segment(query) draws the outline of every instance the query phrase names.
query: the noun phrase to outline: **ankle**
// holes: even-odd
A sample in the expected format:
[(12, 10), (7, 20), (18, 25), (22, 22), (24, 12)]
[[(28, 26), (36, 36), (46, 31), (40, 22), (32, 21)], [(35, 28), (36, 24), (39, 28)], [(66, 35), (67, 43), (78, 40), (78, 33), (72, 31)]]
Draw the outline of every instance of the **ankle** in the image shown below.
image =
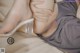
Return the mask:
[(42, 34), (44, 37), (48, 37), (52, 35), (54, 32), (55, 34), (55, 32), (57, 28), (57, 23), (54, 21), (50, 26), (48, 30), (44, 33)]

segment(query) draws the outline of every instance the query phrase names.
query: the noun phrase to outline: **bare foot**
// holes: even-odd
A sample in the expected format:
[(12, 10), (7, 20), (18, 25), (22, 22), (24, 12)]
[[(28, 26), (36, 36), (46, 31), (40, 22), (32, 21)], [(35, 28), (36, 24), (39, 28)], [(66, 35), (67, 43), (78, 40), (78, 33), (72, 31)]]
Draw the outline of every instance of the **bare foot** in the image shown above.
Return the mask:
[(1, 29), (0, 27), (0, 34), (7, 33), (14, 29), (19, 22), (27, 19), (31, 18), (32, 15), (29, 4), (30, 2), (30, 0), (15, 0), (15, 3), (11, 11), (8, 16), (8, 17), (5, 21), (3, 26), (2, 27)]
[(77, 15), (76, 13), (77, 18), (79, 18), (80, 20), (80, 5), (78, 6)]
[(78, 16), (76, 17), (80, 19), (80, 1), (76, 0), (77, 5), (78, 7), (76, 16)]
[(34, 32), (40, 34), (41, 34), (47, 31), (51, 25), (50, 25), (56, 18), (58, 12), (58, 8), (56, 6), (55, 8), (56, 4), (55, 5), (54, 0), (32, 0), (31, 6), (35, 20), (34, 24), (35, 22), (34, 27)]

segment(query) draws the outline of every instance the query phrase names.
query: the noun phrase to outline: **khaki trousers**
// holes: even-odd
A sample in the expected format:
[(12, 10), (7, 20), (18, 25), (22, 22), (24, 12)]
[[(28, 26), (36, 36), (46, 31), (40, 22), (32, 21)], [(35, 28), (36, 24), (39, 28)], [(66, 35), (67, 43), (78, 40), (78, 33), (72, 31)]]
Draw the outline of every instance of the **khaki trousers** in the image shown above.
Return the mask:
[(4, 21), (12, 7), (14, 3), (14, 0), (0, 0), (0, 21)]
[[(7, 40), (7, 37), (3, 37), (4, 39), (2, 40), (3, 42), (2, 42), (3, 44), (2, 45), (3, 45), (3, 47), (2, 48), (5, 48), (6, 51), (6, 53), (64, 53), (56, 48), (57, 48), (46, 43), (38, 37), (34, 35), (34, 36), (33, 35), (31, 36), (31, 35), (25, 33), (17, 32), (12, 36), (15, 40), (14, 44), (10, 45), (6, 41)], [(1, 45), (0, 46), (1, 46)], [(5, 45), (6, 45), (6, 46)], [(5, 47), (4, 46), (5, 46)]]
[[(7, 53), (63, 53), (63, 52), (57, 49), (57, 48), (46, 43), (38, 37), (37, 36), (32, 34), (32, 35), (25, 33), (19, 32), (14, 33), (12, 36), (9, 37), (13, 37), (15, 41), (14, 42), (12, 45), (9, 45), (7, 42), (8, 37), (0, 37), (0, 48), (5, 48), (6, 52)], [(6, 18), (11, 9), (14, 4), (15, 1), (13, 0), (0, 0), (0, 21), (4, 21)], [(0, 26), (2, 23), (3, 22), (0, 22)]]

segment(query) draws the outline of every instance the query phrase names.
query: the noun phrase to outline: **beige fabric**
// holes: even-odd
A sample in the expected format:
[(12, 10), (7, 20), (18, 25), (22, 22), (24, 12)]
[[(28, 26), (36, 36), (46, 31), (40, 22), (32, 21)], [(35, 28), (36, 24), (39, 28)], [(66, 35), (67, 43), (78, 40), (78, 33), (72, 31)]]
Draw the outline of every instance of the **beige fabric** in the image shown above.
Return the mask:
[[(28, 34), (20, 32), (18, 32), (14, 33), (11, 37), (13, 37), (15, 41), (14, 44), (10, 45), (7, 43), (7, 41), (8, 37), (0, 37), (0, 48), (6, 48), (6, 53), (54, 53), (52, 52), (57, 53), (63, 53), (63, 52), (59, 50), (55, 47), (51, 46), (50, 45), (46, 43), (38, 37), (35, 35), (33, 36), (32, 34)], [(5, 17), (6, 19), (9, 12), (14, 4), (14, 0), (0, 0), (0, 21), (4, 21), (5, 19)], [(1, 26), (3, 24), (1, 23), (0, 23)]]
[(15, 38), (15, 43), (12, 45), (8, 45), (6, 48), (6, 53), (54, 53), (52, 52), (57, 53), (63, 53), (63, 52), (59, 50), (55, 47), (51, 46), (50, 45), (46, 43), (38, 37), (36, 36), (31, 35), (33, 36), (29, 36), (29, 34), (19, 33), (20, 32), (16, 33), (15, 33), (13, 37)]
[[(0, 23), (0, 26), (1, 24), (3, 25), (6, 23), (4, 21), (6, 20), (7, 17), (8, 17), (8, 15), (11, 11), (15, 2), (15, 0), (0, 0), (0, 22), (2, 22), (2, 23)], [(18, 31), (20, 31), (20, 32), (25, 32), (27, 28), (32, 28), (33, 25), (31, 25), (32, 24), (32, 22), (28, 24), (21, 26)], [(3, 22), (4, 24), (2, 24)], [(30, 30), (29, 30), (30, 31)]]
[(55, 0), (58, 2), (64, 1), (62, 0)]
[(0, 37), (0, 48), (5, 48), (6, 52), (7, 53), (54, 53), (52, 52), (57, 53), (63, 53), (63, 52), (57, 49), (57, 48), (46, 43), (38, 37), (36, 35), (32, 34), (32, 35), (24, 33), (18, 32), (17, 32), (13, 35), (12, 36), (15, 40), (14, 44), (10, 45), (7, 43), (7, 38), (9, 37)]
[(3, 21), (6, 17), (11, 9), (14, 3), (14, 0), (0, 0), (0, 21)]

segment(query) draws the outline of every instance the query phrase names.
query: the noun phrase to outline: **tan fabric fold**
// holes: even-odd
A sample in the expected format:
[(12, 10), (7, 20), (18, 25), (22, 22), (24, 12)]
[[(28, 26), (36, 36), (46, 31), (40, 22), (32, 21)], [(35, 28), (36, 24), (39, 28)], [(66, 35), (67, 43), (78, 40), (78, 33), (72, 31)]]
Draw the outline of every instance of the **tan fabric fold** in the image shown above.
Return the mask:
[(14, 3), (14, 0), (0, 0), (0, 21), (4, 21), (4, 20), (8, 14), (12, 7)]

